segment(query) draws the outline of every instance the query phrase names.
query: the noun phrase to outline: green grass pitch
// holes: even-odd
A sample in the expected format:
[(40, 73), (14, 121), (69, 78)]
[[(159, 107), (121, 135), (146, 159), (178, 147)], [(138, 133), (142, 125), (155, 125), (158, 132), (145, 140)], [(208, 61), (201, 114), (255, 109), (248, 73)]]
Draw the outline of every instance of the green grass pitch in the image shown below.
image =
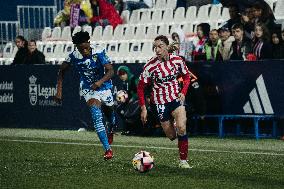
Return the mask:
[[(137, 137), (116, 135), (113, 146), (115, 157), (109, 161), (103, 161), (103, 151), (95, 132), (87, 132), (26, 129), (0, 129), (0, 189), (13, 188), (17, 189), (24, 188), (28, 189), (35, 188), (106, 188), (115, 189), (120, 188), (124, 189), (133, 188), (198, 188), (202, 189), (221, 188), (244, 188), (271, 189), (284, 188), (284, 142), (276, 139), (263, 139), (259, 140), (244, 138), (230, 138), (220, 139), (216, 137), (196, 137), (190, 138), (189, 163), (194, 167), (189, 170), (178, 169), (178, 158), (177, 141), (172, 142), (165, 138)], [(134, 170), (131, 163), (134, 154), (142, 149), (150, 152), (155, 157), (155, 167), (147, 173), (140, 173)]]

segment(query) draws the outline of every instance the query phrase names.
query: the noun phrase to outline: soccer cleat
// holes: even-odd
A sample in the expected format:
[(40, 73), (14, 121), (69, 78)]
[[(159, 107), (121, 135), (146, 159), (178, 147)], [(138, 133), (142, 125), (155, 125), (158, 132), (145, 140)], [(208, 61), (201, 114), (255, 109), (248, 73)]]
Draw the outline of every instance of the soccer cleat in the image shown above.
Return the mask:
[(108, 143), (111, 145), (113, 142), (114, 134), (115, 133), (111, 132), (109, 133), (108, 134)]
[(179, 164), (179, 168), (186, 169), (191, 169), (192, 168), (188, 163), (187, 161), (183, 160), (181, 160)]
[(106, 151), (104, 155), (104, 159), (107, 160), (111, 159), (113, 157), (113, 153), (111, 149), (110, 149)]

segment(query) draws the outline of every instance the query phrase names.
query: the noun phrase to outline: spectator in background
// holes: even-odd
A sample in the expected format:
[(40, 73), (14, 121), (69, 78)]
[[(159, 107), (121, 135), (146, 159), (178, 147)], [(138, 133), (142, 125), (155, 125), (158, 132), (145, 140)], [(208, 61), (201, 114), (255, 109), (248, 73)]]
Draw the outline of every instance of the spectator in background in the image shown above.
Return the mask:
[(153, 0), (123, 0), (124, 2), (124, 6), (125, 6), (124, 10), (129, 10), (130, 12), (130, 13), (134, 10), (140, 9), (143, 8), (152, 8), (153, 6)]
[(222, 56), (220, 52), (221, 40), (219, 39), (218, 32), (216, 29), (212, 29), (214, 30), (211, 30), (209, 35), (209, 39), (205, 44), (205, 49), (206, 59), (204, 60), (211, 61), (223, 61)]
[(114, 29), (118, 24), (122, 24), (123, 23), (122, 19), (118, 13), (113, 5), (105, 0), (91, 0), (91, 3), (94, 8), (96, 4), (97, 6), (98, 4), (99, 10), (93, 10), (93, 12), (97, 12), (98, 13), (91, 18), (91, 22), (92, 26), (101, 26), (105, 27), (107, 25), (112, 25)]
[(272, 46), (272, 58), (275, 59), (284, 59), (284, 46), (283, 41), (281, 37), (280, 30), (279, 32), (277, 31), (273, 31), (271, 36)]
[(239, 24), (235, 24), (232, 28), (232, 33), (235, 39), (235, 40), (232, 44), (232, 46), (230, 52), (230, 60), (247, 60), (247, 54), (248, 56), (251, 52), (252, 54), (252, 49), (251, 44), (252, 44), (251, 40), (245, 37), (244, 34), (244, 30), (243, 25)]
[(118, 104), (116, 108), (117, 115), (119, 116), (120, 124), (121, 122), (123, 128), (122, 131), (121, 135), (138, 135), (143, 134), (143, 128), (142, 123), (140, 119), (140, 116), (141, 110), (140, 110), (137, 98), (135, 99), (137, 100), (131, 100), (127, 94), (127, 91), (123, 90), (119, 90), (116, 95), (116, 99)]
[(185, 35), (181, 28), (175, 28), (173, 32), (171, 36), (172, 36), (173, 44), (172, 42), (169, 46), (169, 52), (173, 54), (177, 55), (181, 57), (187, 62), (191, 62), (192, 60), (192, 53), (194, 46), (193, 48), (193, 43), (192, 41), (188, 41), (185, 39)]
[(45, 57), (43, 53), (37, 50), (36, 43), (36, 41), (34, 40), (30, 40), (28, 43), (28, 53), (24, 63), (27, 64), (45, 64)]
[(194, 49), (192, 54), (193, 58), (193, 61), (198, 61), (207, 59), (206, 58), (206, 56), (204, 47), (206, 42), (207, 42), (209, 35), (210, 29), (210, 25), (207, 23), (202, 23), (198, 25), (197, 26), (197, 36), (198, 38), (196, 42), (194, 42)]
[(218, 30), (219, 34), (219, 37), (221, 41), (221, 46), (220, 44), (219, 50), (223, 60), (225, 61), (230, 59), (230, 51), (232, 44), (233, 41), (235, 40), (233, 36), (230, 35), (231, 33), (229, 29), (230, 28), (228, 28), (224, 26), (225, 27), (223, 27)]
[(124, 9), (124, 4), (123, 0), (115, 0), (114, 5), (115, 8), (118, 12), (120, 16), (121, 14)]
[(237, 23), (241, 23), (241, 18), (239, 12), (238, 6), (233, 4), (228, 7), (229, 11), (230, 19), (226, 22), (225, 27), (229, 28), (230, 31), (232, 27), (232, 26)]
[(272, 31), (272, 30), (276, 28), (275, 19), (273, 12), (271, 8), (267, 3), (263, 1), (264, 2), (257, 1), (259, 2), (255, 2), (252, 6), (252, 10), (254, 18), (254, 22), (255, 24), (259, 23), (263, 23), (266, 27), (267, 28)]
[(137, 100), (137, 90), (138, 78), (137, 78), (131, 73), (130, 69), (126, 66), (120, 66), (117, 71), (117, 74), (122, 83), (122, 90), (126, 91), (128, 95), (129, 101), (133, 101)]
[(270, 42), (270, 37), (269, 32), (265, 25), (262, 23), (257, 23), (255, 26), (254, 34), (253, 47), (253, 52), (257, 59), (257, 60), (261, 60), (268, 59), (272, 58), (272, 48)]
[(16, 47), (17, 45), (18, 50), (15, 56), (12, 64), (24, 64), (25, 62), (25, 60), (28, 54), (28, 45), (27, 40), (22, 36), (20, 35), (16, 37), (15, 41)]
[(241, 13), (241, 22), (244, 27), (244, 34), (247, 38), (251, 39), (253, 38), (253, 34), (255, 22), (253, 11), (251, 7), (248, 7), (243, 10), (245, 11)]

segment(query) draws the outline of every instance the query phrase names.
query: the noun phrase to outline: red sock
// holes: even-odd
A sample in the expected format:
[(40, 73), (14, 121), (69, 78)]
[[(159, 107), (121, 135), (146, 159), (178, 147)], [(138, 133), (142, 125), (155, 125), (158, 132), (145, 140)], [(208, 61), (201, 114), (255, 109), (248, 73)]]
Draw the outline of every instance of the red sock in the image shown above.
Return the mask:
[(179, 152), (180, 160), (187, 160), (188, 152), (188, 136), (186, 135), (182, 136), (178, 136), (178, 144)]

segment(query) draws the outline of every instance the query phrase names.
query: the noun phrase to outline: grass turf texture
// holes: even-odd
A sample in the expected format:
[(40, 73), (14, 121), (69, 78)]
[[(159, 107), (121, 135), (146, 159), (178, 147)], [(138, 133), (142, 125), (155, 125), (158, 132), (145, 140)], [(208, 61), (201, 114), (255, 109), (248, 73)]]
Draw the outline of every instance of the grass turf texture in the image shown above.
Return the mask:
[[(0, 129), (0, 188), (124, 188), (246, 188), (284, 188), (284, 149), (283, 140), (263, 139), (258, 141), (254, 139), (234, 138), (219, 139), (214, 137), (198, 137), (190, 138), (189, 164), (195, 167), (189, 170), (182, 170), (178, 168), (178, 153), (176, 142), (172, 142), (165, 138), (134, 137), (116, 135), (113, 147), (115, 158), (110, 161), (103, 161), (103, 151), (95, 132), (60, 131), (52, 130), (17, 129)], [(139, 173), (132, 168), (131, 161), (135, 153), (142, 149), (149, 151), (155, 157), (155, 167), (149, 173)]]

